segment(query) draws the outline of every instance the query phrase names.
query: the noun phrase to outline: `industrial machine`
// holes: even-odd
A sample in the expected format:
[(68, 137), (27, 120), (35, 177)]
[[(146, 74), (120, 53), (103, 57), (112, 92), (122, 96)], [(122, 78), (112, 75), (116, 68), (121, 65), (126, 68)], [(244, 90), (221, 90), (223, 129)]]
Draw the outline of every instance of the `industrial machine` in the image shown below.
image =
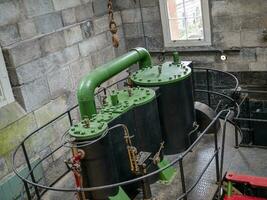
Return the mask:
[[(218, 132), (220, 126), (219, 119), (215, 112), (206, 105), (199, 103), (194, 103), (194, 98), (192, 70), (191, 62), (181, 62), (177, 53), (173, 53), (173, 60), (153, 67), (150, 55), (145, 48), (135, 48), (129, 52), (97, 68), (84, 77), (80, 83), (77, 93), (81, 121), (70, 128), (62, 145), (68, 144), (72, 151), (72, 157), (65, 161), (67, 168), (73, 172), (78, 199), (103, 200), (123, 200), (132, 199), (140, 188), (143, 193), (143, 199), (152, 199), (150, 184), (160, 180), (166, 183), (171, 181), (177, 172), (172, 166), (179, 161), (180, 174), (184, 183), (182, 158), (193, 148), (192, 144), (197, 140), (200, 131), (209, 132), (204, 128), (216, 118), (216, 122), (209, 131), (213, 133)], [(101, 108), (97, 108), (95, 100), (95, 90), (103, 83), (138, 62), (140, 68), (128, 77), (127, 86), (124, 88), (110, 91), (104, 96)], [(182, 153), (187, 152), (175, 161), (169, 162), (165, 156)], [(215, 144), (214, 158), (218, 159), (218, 148)], [(74, 191), (70, 189), (66, 191)]]
[(165, 146), (164, 153), (168, 155), (171, 154), (175, 154), (183, 151), (189, 147), (191, 143), (197, 138), (197, 132), (192, 130), (194, 129), (195, 116), (193, 95), (192, 74), (192, 69), (185, 63), (181, 63), (178, 54), (174, 52), (173, 57), (173, 62), (168, 62), (155, 66), (151, 66), (147, 68), (143, 68), (132, 74), (131, 79), (135, 85), (146, 87), (159, 87), (159, 92), (160, 94), (157, 99), (160, 118), (164, 142), (165, 140)]

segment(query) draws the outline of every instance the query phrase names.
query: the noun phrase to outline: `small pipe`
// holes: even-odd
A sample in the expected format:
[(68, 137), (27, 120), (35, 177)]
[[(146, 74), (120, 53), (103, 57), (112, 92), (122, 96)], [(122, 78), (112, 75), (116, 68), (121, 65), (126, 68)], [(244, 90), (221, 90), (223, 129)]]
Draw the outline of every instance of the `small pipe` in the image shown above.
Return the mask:
[(78, 102), (82, 119), (87, 118), (91, 118), (93, 114), (97, 113), (95, 101), (94, 96), (95, 88), (102, 84), (102, 83), (106, 81), (117, 74), (128, 68), (132, 65), (138, 62), (139, 64), (139, 68), (144, 68), (149, 67), (152, 65), (151, 61), (151, 57), (149, 53), (146, 49), (138, 47), (134, 49), (127, 53), (99, 67), (95, 70), (84, 77), (80, 83), (77, 94), (78, 98)]

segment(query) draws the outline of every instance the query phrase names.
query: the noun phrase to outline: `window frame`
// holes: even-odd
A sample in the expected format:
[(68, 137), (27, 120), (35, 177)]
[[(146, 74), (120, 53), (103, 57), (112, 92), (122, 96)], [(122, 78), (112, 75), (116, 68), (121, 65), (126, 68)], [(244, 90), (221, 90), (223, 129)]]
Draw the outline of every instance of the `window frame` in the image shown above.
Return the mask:
[(1, 108), (13, 102), (14, 102), (14, 97), (11, 86), (8, 75), (5, 62), (4, 59), (1, 47), (0, 48), (0, 90), (2, 91), (3, 95), (4, 96), (0, 96), (0, 108)]
[(168, 15), (167, 0), (159, 0), (160, 4), (160, 9), (161, 17), (163, 32), (164, 43), (165, 47), (186, 47), (193, 46), (197, 47), (197, 46), (201, 47), (206, 46), (211, 46), (211, 34), (210, 15), (210, 11), (209, 0), (201, 0), (201, 4), (202, 12), (203, 22), (204, 40), (177, 40), (175, 41), (171, 40), (171, 35), (169, 22)]

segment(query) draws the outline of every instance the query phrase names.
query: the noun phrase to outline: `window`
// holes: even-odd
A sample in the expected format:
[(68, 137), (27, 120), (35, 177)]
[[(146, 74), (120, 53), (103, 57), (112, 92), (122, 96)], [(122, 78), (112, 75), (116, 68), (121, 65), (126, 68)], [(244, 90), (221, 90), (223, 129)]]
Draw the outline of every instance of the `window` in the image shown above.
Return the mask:
[(14, 101), (14, 99), (12, 91), (9, 80), (7, 72), (6, 67), (3, 56), (1, 48), (0, 49), (0, 108)]
[(204, 46), (211, 45), (210, 23), (209, 14), (209, 4), (208, 0), (160, 0), (160, 6), (164, 39), (165, 47), (191, 46)]

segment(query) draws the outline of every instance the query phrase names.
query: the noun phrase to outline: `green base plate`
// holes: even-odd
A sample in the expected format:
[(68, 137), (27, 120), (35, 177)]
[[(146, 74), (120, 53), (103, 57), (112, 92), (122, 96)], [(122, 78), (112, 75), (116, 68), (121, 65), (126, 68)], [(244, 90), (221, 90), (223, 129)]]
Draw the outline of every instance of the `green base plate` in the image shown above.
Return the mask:
[[(171, 183), (172, 181), (175, 177), (177, 173), (177, 172), (174, 167), (173, 168), (172, 166), (164, 170), (159, 174), (160, 178), (160, 182), (166, 184)], [(169, 164), (169, 163), (170, 162), (165, 159), (164, 159), (159, 163), (158, 164), (158, 168), (160, 168), (160, 169), (164, 167)]]
[(121, 187), (119, 187), (119, 191), (117, 195), (110, 197), (109, 196), (109, 200), (130, 200), (130, 198), (128, 196)]

